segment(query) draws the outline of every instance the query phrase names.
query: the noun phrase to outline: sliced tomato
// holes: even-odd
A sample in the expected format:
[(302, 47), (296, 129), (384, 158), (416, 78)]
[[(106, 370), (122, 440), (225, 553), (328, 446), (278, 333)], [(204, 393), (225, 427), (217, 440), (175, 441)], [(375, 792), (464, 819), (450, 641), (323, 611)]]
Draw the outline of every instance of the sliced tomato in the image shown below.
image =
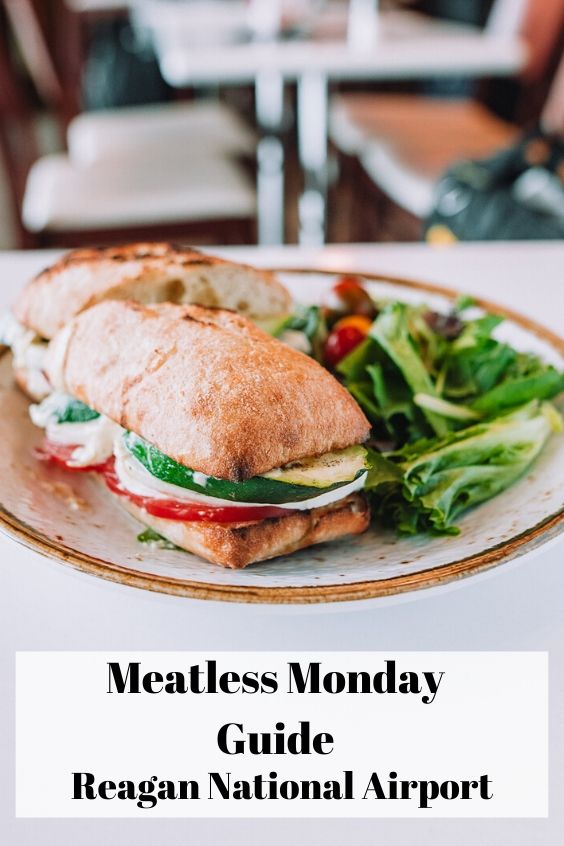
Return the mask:
[(43, 461), (52, 462), (67, 470), (77, 472), (90, 472), (103, 470), (107, 463), (82, 467), (71, 466), (68, 462), (72, 459), (72, 455), (79, 445), (69, 445), (56, 443), (45, 438), (42, 444), (42, 446), (34, 449), (34, 454), (37, 459)]
[(115, 471), (115, 460), (113, 456), (103, 464), (85, 467), (73, 467), (68, 464), (77, 445), (61, 445), (45, 439), (44, 444), (33, 452), (39, 460), (52, 462), (70, 471), (85, 472), (97, 472), (103, 475), (107, 486), (114, 493), (124, 497), (153, 516), (171, 520), (187, 522), (239, 523), (259, 521), (264, 519), (284, 516), (294, 512), (289, 509), (284, 509), (274, 506), (254, 506), (242, 508), (236, 505), (222, 506), (208, 506), (201, 503), (148, 497), (135, 494), (129, 491), (122, 486)]
[(129, 491), (122, 486), (115, 471), (114, 461), (110, 461), (102, 471), (108, 488), (114, 493), (124, 497), (153, 516), (171, 520), (186, 522), (239, 523), (258, 521), (269, 518), (284, 516), (293, 512), (288, 509), (284, 509), (274, 506), (254, 506), (242, 508), (235, 505), (231, 506), (208, 506), (200, 503), (148, 497), (135, 494)]

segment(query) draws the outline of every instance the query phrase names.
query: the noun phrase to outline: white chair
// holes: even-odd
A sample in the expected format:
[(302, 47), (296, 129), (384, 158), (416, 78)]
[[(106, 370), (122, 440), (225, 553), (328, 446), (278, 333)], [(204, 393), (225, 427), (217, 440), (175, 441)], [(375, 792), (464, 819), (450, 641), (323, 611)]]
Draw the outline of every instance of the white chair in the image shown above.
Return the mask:
[(60, 241), (66, 243), (108, 239), (119, 240), (124, 235), (138, 233), (144, 229), (178, 228), (180, 234), (198, 223), (205, 241), (205, 228), (215, 231), (220, 224), (225, 239), (232, 243), (240, 240), (241, 228), (254, 219), (256, 212), (255, 192), (246, 173), (239, 165), (224, 158), (205, 155), (188, 159), (176, 156), (151, 160), (100, 162), (85, 168), (77, 168), (65, 154), (43, 156), (33, 164), (29, 173), (22, 205), (22, 218), (25, 228), (47, 243)]
[[(347, 94), (333, 98), (330, 112), (330, 137), (336, 149), (347, 157), (356, 157), (369, 180), (382, 194), (414, 218), (422, 219), (432, 210), (436, 180), (445, 169), (457, 159), (483, 157), (510, 143), (518, 133), (516, 127), (497, 117), (475, 100), (452, 101), (415, 95)], [(485, 35), (514, 37), (532, 20), (550, 9), (557, 28), (560, 0), (496, 0), (487, 23)], [(528, 67), (534, 58), (531, 50)]]
[(168, 156), (170, 152), (203, 149), (208, 153), (249, 159), (255, 155), (257, 140), (255, 134), (234, 110), (219, 102), (202, 100), (202, 101), (170, 103), (128, 107), (83, 113), (72, 120), (67, 131), (67, 146), (72, 162), (79, 166), (89, 166), (101, 161), (128, 158)]
[(436, 99), (405, 95), (346, 95), (334, 102), (331, 113), (330, 136), (338, 150), (348, 156), (356, 156), (371, 181), (396, 204), (417, 218), (423, 218), (432, 210), (435, 181), (453, 161), (464, 157), (480, 158), (511, 142), (517, 133), (517, 128), (495, 116), (477, 102)]
[[(251, 179), (236, 156), (251, 149), (254, 141), (235, 116), (223, 109), (198, 104), (189, 119), (183, 107), (158, 106), (150, 119), (139, 110), (129, 120), (118, 113), (113, 117), (86, 116), (75, 123), (70, 133), (75, 158), (65, 153), (40, 156), (35, 141), (34, 111), (30, 106), (5, 41), (6, 33), (0, 30), (0, 152), (6, 160), (19, 227), (21, 246), (62, 246), (147, 239), (152, 237), (190, 240), (202, 243), (253, 243), (256, 239), (256, 195)], [(22, 34), (21, 9), (26, 9), (26, 21), (36, 21), (32, 4), (3, 0), (16, 34)], [(32, 61), (33, 45), (27, 42), (22, 54), (34, 79), (40, 66)], [(60, 87), (44, 42), (40, 65), (52, 68), (54, 97)], [(218, 133), (236, 139), (232, 142), (216, 140)], [(34, 41), (41, 37), (39, 25), (34, 29)], [(48, 99), (51, 92), (40, 89)]]

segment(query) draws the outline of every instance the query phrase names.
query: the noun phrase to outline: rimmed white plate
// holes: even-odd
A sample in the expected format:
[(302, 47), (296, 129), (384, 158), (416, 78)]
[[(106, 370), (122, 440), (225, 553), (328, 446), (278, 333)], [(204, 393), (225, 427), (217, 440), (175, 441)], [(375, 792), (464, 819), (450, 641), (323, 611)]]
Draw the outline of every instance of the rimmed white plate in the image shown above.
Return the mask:
[[(553, 437), (533, 469), (507, 492), (469, 512), (460, 520), (461, 534), (455, 537), (432, 537), (400, 538), (376, 528), (357, 538), (315, 547), (238, 571), (227, 570), (180, 551), (149, 549), (136, 540), (140, 525), (123, 513), (92, 478), (43, 465), (33, 457), (32, 450), (42, 435), (29, 421), (26, 398), (12, 385), (10, 356), (3, 356), (0, 365), (0, 528), (27, 546), (72, 567), (114, 581), (149, 590), (190, 597), (245, 602), (288, 603), (311, 603), (379, 597), (433, 586), (476, 573), (508, 561), (548, 541), (564, 529), (564, 437)], [(501, 307), (482, 302), (481, 306), (508, 317), (499, 333), (517, 348), (533, 351), (562, 368), (564, 361), (564, 342), (544, 328)], [(438, 286), (364, 274), (377, 295), (412, 301), (425, 301), (438, 308), (446, 308), (457, 294)], [(335, 273), (291, 270), (280, 274), (298, 301), (314, 303), (335, 280)]]

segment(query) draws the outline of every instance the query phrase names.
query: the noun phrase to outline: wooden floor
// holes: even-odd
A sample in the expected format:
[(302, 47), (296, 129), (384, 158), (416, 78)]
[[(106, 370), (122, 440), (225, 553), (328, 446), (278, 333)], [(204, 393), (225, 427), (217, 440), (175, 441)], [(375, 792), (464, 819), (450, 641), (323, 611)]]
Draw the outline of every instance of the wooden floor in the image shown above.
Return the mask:
[[(392, 242), (408, 242), (421, 240), (422, 230), (421, 222), (391, 203), (370, 181), (356, 160), (338, 156), (334, 150), (330, 152), (330, 175), (327, 202), (327, 243)], [(301, 173), (294, 146), (290, 141), (285, 144), (285, 185), (286, 243), (298, 242), (298, 201), (302, 186)]]

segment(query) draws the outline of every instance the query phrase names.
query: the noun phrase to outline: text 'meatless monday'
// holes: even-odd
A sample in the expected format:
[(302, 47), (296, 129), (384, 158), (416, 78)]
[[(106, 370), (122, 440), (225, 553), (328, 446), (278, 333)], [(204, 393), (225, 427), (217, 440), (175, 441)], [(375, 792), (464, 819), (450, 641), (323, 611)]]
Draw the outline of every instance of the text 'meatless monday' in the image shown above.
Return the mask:
[[(138, 808), (149, 809), (164, 800), (216, 799), (383, 799), (415, 801), (419, 808), (429, 808), (435, 799), (492, 799), (491, 780), (486, 773), (470, 779), (450, 779), (443, 781), (402, 778), (394, 771), (384, 774), (374, 772), (364, 775), (357, 786), (356, 774), (348, 769), (327, 780), (281, 780), (276, 772), (271, 770), (246, 779), (235, 778), (232, 772), (208, 772), (205, 784), (198, 779), (176, 780), (161, 779), (154, 775), (145, 780), (100, 780), (91, 772), (73, 772), (73, 799), (116, 799), (134, 801)], [(378, 669), (345, 672), (326, 669), (322, 662), (287, 661), (284, 679), (278, 671), (248, 671), (240, 673), (220, 669), (214, 659), (182, 669), (163, 672), (146, 669), (138, 662), (108, 662), (107, 694), (230, 695), (271, 695), (275, 693), (349, 695), (364, 694), (418, 696), (422, 705), (432, 706), (446, 673), (432, 670), (417, 672), (400, 668), (395, 660), (385, 660)], [(218, 730), (216, 740), (219, 751), (228, 756), (308, 755), (329, 756), (334, 749), (334, 737), (328, 731), (314, 732), (309, 721), (301, 721), (291, 729), (279, 720), (270, 732), (252, 732), (236, 721), (225, 723)]]

